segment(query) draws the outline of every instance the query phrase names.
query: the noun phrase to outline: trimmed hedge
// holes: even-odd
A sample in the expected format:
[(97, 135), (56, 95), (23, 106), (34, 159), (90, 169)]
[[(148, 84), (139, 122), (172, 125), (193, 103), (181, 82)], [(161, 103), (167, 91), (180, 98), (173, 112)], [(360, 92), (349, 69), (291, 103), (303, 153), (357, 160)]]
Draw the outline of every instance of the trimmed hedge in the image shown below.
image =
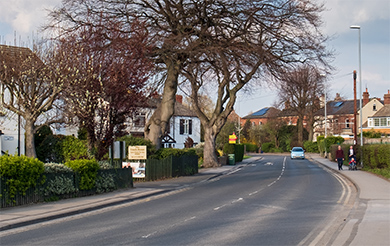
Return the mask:
[(194, 148), (186, 149), (165, 148), (164, 148), (162, 148), (158, 150), (154, 155), (150, 156), (150, 159), (160, 159), (158, 160), (164, 159), (170, 156), (174, 156), (178, 157), (182, 156), (193, 155), (197, 156), (197, 153), (195, 149)]
[(248, 143), (246, 143), (242, 144), (246, 146), (246, 151), (249, 152), (258, 152), (258, 146), (256, 144)]
[(5, 191), (6, 198), (8, 203), (12, 203), (15, 202), (14, 199), (17, 193), (25, 195), (28, 188), (36, 186), (36, 185), (40, 178), (41, 178), (40, 182), (44, 184), (45, 178), (40, 176), (44, 173), (44, 163), (35, 158), (32, 158), (24, 156), (8, 155), (0, 156), (0, 177), (6, 177), (7, 179), (6, 184), (8, 185), (9, 189)]
[(305, 141), (303, 145), (304, 148), (306, 152), (313, 153), (319, 153), (318, 144), (317, 142)]
[(244, 145), (242, 144), (236, 144), (234, 145), (235, 151), (235, 162), (241, 162), (243, 160), (244, 154)]
[[(375, 168), (381, 169), (390, 168), (390, 145), (388, 144), (373, 144), (371, 145), (364, 145), (363, 148), (363, 163), (365, 167), (368, 167), (372, 169), (377, 169)], [(357, 152), (358, 156), (358, 160), (360, 160), (360, 149), (358, 149)]]
[(75, 160), (66, 162), (65, 165), (71, 168), (72, 168), (72, 170), (80, 175), (80, 181), (79, 186), (80, 190), (87, 190), (92, 189), (95, 185), (96, 180), (97, 172), (99, 169), (99, 165), (97, 161), (95, 160), (79, 159), (81, 160)]

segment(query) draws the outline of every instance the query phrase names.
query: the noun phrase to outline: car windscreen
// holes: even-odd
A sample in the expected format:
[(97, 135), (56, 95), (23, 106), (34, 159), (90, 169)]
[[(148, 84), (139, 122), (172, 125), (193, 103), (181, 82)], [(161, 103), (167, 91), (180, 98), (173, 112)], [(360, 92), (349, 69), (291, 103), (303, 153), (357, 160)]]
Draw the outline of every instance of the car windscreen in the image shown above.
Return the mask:
[(302, 152), (304, 150), (301, 148), (293, 148), (292, 151), (298, 152)]

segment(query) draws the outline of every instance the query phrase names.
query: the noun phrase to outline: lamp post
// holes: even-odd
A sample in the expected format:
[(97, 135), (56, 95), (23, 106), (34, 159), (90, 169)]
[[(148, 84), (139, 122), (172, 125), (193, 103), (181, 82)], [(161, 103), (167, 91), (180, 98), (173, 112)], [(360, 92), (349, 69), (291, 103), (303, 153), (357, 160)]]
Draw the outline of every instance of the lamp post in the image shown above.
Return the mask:
[(360, 160), (361, 167), (363, 167), (362, 149), (363, 145), (363, 139), (362, 120), (362, 113), (363, 115), (362, 108), (362, 81), (361, 62), (361, 27), (357, 25), (354, 25), (350, 26), (350, 29), (357, 29), (359, 32), (358, 41), (359, 65), (359, 81), (360, 87), (359, 85), (360, 94), (360, 98), (359, 102), (360, 106), (359, 105), (360, 111), (360, 153), (361, 153)]

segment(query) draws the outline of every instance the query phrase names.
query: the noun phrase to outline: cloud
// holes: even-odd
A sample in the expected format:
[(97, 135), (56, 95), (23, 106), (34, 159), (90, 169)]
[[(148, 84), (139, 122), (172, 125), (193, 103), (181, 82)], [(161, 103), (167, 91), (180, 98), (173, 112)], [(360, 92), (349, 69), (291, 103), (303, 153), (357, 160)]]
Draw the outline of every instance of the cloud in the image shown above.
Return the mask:
[(325, 8), (328, 10), (323, 13), (323, 17), (325, 22), (325, 33), (329, 35), (338, 34), (349, 31), (349, 25), (362, 25), (367, 22), (370, 22), (382, 20), (389, 20), (390, 16), (390, 1), (386, 0), (353, 0), (348, 1), (344, 0), (327, 0), (325, 3)]
[[(51, 9), (61, 3), (61, 0), (33, 0), (35, 1), (27, 0), (13, 0), (11, 4), (9, 1), (0, 1), (0, 21), (2, 25), (7, 24), (12, 28), (12, 32), (16, 32), (17, 36), (21, 36), (24, 37), (29, 36), (33, 33), (31, 32), (38, 33), (42, 25), (46, 22), (47, 13), (46, 9)], [(7, 33), (6, 40), (14, 39), (8, 36), (13, 36), (13, 34)]]

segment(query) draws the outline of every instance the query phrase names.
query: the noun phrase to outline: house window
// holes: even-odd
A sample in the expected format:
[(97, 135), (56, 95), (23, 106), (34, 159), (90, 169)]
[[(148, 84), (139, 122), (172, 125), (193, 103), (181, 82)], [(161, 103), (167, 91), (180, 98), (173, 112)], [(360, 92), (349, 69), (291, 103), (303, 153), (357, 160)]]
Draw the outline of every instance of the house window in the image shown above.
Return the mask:
[(378, 110), (376, 108), (376, 104), (373, 104), (373, 111), (374, 111)]
[(349, 119), (346, 119), (346, 128), (350, 128), (350, 123)]
[(373, 127), (374, 125), (373, 120), (374, 119), (370, 118), (368, 120), (368, 125), (369, 127)]
[(260, 125), (264, 124), (260, 121), (259, 124)]
[(390, 126), (390, 118), (387, 118), (387, 126)]
[(145, 114), (140, 114), (136, 116), (134, 120), (134, 126), (137, 127), (144, 127), (145, 125)]
[(387, 125), (386, 120), (386, 118), (380, 118), (380, 126), (386, 126)]
[(380, 126), (380, 119), (379, 118), (375, 118), (374, 121), (374, 126)]
[(186, 134), (191, 135), (192, 133), (192, 120), (184, 119), (180, 119), (180, 135), (182, 135)]

